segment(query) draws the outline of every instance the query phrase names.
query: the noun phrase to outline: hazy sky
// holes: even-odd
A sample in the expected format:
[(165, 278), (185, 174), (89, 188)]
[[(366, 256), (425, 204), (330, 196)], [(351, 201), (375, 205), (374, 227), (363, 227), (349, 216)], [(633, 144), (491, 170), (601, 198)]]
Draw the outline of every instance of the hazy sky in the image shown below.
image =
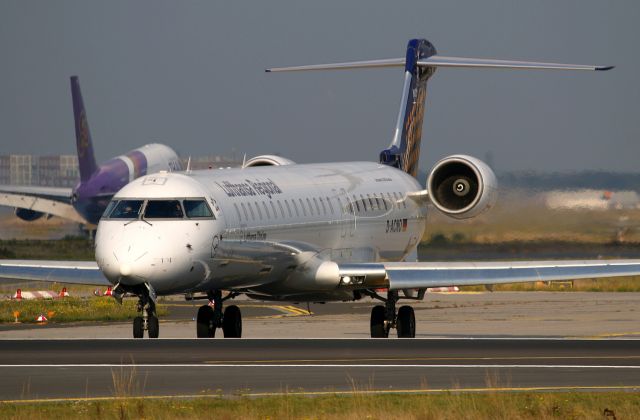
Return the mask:
[(443, 55), (617, 65), (611, 72), (552, 72), (440, 69), (430, 81), (420, 164), (424, 170), (449, 153), (467, 153), (483, 158), (490, 152), (495, 170), (559, 170), (600, 169), (640, 172), (640, 46), (640, 2), (636, 0), (456, 1), (287, 1), (0, 1), (0, 153), (76, 153), (68, 76), (79, 75), (98, 161), (151, 141), (167, 143), (183, 155), (245, 153), (249, 156), (275, 152), (299, 162), (347, 160), (377, 160), (378, 154), (390, 141), (400, 100), (403, 72), (399, 69), (279, 74), (264, 74), (265, 67), (404, 56), (408, 38), (427, 37)]

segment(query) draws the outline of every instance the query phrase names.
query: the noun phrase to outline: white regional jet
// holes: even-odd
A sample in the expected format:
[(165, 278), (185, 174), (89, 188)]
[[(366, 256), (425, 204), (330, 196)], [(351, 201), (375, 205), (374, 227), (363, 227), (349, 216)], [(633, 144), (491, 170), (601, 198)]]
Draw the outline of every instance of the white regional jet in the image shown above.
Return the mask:
[(285, 71), (379, 67), (404, 67), (404, 86), (395, 133), (389, 147), (380, 153), (379, 162), (354, 162), (299, 164), (277, 156), (257, 156), (236, 169), (160, 173), (144, 176), (126, 185), (113, 198), (99, 223), (96, 238), (96, 265), (88, 264), (12, 261), (0, 263), (0, 277), (74, 281), (94, 284), (109, 281), (119, 299), (126, 293), (138, 296), (141, 315), (133, 321), (133, 337), (159, 337), (159, 327), (155, 308), (158, 295), (206, 293), (210, 303), (198, 308), (196, 337), (213, 337), (217, 328), (222, 328), (225, 337), (242, 337), (241, 311), (234, 305), (223, 310), (223, 302), (242, 294), (254, 299), (299, 302), (353, 301), (368, 296), (383, 302), (371, 309), (370, 337), (387, 337), (394, 327), (399, 337), (415, 337), (416, 325), (412, 306), (396, 307), (399, 299), (422, 300), (428, 287), (523, 282), (640, 274), (640, 260), (588, 261), (470, 262), (454, 263), (416, 262), (416, 248), (424, 232), (429, 202), (442, 213), (458, 219), (473, 217), (493, 206), (498, 186), (493, 171), (479, 159), (464, 155), (448, 156), (436, 163), (428, 177), (426, 188), (416, 181), (427, 81), (438, 67), (587, 70), (606, 70), (610, 67), (446, 57), (437, 55), (434, 46), (423, 38), (409, 41), (406, 58), (274, 69), (266, 71)]

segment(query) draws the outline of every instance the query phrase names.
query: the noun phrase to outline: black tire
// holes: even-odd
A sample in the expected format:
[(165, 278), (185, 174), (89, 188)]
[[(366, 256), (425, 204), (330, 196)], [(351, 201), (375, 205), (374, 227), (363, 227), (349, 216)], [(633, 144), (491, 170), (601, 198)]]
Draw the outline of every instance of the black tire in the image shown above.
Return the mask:
[(386, 311), (384, 306), (380, 305), (372, 307), (370, 325), (371, 338), (388, 338), (388, 330), (385, 326)]
[(151, 315), (149, 315), (147, 321), (147, 329), (148, 337), (151, 338), (158, 338), (159, 336), (159, 321), (158, 317)]
[(242, 328), (241, 311), (237, 306), (233, 305), (226, 308), (224, 312), (223, 321), (223, 330), (225, 338), (241, 338), (242, 332)]
[(197, 331), (197, 338), (211, 338), (215, 337), (215, 325), (213, 325), (213, 308), (208, 305), (203, 305), (198, 310), (196, 327)]
[(416, 328), (415, 316), (413, 308), (405, 305), (399, 308), (397, 319), (397, 330), (398, 338), (415, 338), (415, 326)]
[(140, 339), (144, 337), (144, 325), (143, 318), (139, 316), (134, 318), (133, 323), (133, 338), (138, 338)]

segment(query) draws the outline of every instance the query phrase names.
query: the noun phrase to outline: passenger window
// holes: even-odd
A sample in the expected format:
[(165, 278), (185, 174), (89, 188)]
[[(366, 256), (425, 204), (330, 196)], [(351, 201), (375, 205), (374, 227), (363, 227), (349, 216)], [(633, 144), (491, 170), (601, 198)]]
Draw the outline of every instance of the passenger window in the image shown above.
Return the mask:
[[(205, 200), (183, 200), (183, 204), (186, 214), (188, 218), (209, 218), (214, 217), (208, 205)], [(237, 205), (236, 210), (237, 212)]]
[(251, 219), (255, 221), (256, 220), (254, 211), (252, 205), (251, 207), (251, 203), (247, 203), (247, 206), (251, 215)]
[(299, 211), (296, 203), (295, 200), (292, 199), (292, 203), (297, 217), (300, 217), (300, 213)]
[(271, 217), (269, 212), (268, 209), (268, 208), (265, 202), (263, 200), (262, 204), (265, 212), (265, 216), (268, 220)]
[(388, 206), (387, 201), (384, 197), (384, 193), (381, 193), (380, 196), (381, 197), (380, 199), (384, 207), (384, 210), (387, 211), (388, 211)]
[(302, 200), (303, 199), (299, 199), (299, 203), (302, 209), (303, 215), (306, 216), (307, 216), (306, 210), (304, 206), (304, 204)]
[(274, 204), (273, 201), (270, 201), (270, 205), (272, 210), (274, 219), (277, 219), (278, 215), (277, 217), (277, 212)]
[(183, 211), (179, 200), (149, 200), (146, 205), (144, 212), (144, 219), (183, 219)]
[(331, 201), (329, 197), (326, 197), (327, 203), (329, 207), (329, 208), (332, 215), (334, 213), (334, 209), (332, 205)]
[(377, 208), (372, 199), (370, 195), (371, 194), (366, 194), (370, 207), (372, 211), (377, 210)]
[(340, 198), (341, 197), (336, 197), (341, 214), (344, 214), (345, 212), (344, 207)]
[(243, 221), (242, 220), (241, 214), (237, 205), (237, 203), (235, 203), (233, 204), (239, 221)]
[(362, 194), (360, 196), (362, 204), (363, 204), (364, 210), (366, 213), (368, 210), (367, 203)]
[(249, 221), (247, 220), (249, 219), (248, 214), (244, 203), (241, 203), (241, 207), (243, 211), (245, 219), (245, 220)]
[(255, 207), (260, 219), (261, 221), (262, 219), (262, 213), (257, 202), (254, 202)]
[(279, 199), (277, 202), (280, 212), (282, 219), (286, 218), (285, 217), (285, 215), (283, 207)]
[(320, 208), (318, 204), (318, 201), (314, 196), (313, 200), (316, 210), (317, 214), (320, 215)]
[(115, 206), (116, 206), (118, 202), (117, 200), (115, 201), (111, 201), (103, 213), (102, 218), (108, 218), (109, 216), (109, 215)]
[(288, 200), (285, 200), (285, 203), (289, 217), (293, 217), (293, 215), (291, 211), (291, 208), (289, 204)]
[(310, 202), (309, 198), (306, 198), (306, 199), (310, 213), (313, 217), (314, 213), (313, 208), (311, 204), (311, 200)]

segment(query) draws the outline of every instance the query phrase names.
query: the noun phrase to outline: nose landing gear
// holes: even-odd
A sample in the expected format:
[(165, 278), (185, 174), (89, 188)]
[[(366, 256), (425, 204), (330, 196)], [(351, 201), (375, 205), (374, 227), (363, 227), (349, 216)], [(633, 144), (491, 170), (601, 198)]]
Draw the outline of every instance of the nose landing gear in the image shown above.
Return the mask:
[(241, 311), (235, 304), (228, 307), (223, 311), (223, 302), (228, 299), (237, 297), (240, 294), (232, 292), (223, 298), (220, 290), (208, 291), (209, 304), (201, 306), (198, 311), (196, 325), (197, 338), (211, 338), (215, 337), (215, 330), (221, 327), (225, 338), (240, 338), (242, 334), (242, 328)]
[(137, 292), (139, 299), (137, 306), (137, 310), (141, 315), (134, 318), (133, 323), (133, 338), (144, 338), (144, 332), (147, 331), (148, 338), (159, 338), (159, 320), (156, 311), (156, 306), (147, 287), (142, 287)]
[(388, 338), (390, 329), (396, 328), (397, 332), (398, 338), (415, 338), (415, 328), (416, 324), (414, 311), (412, 307), (407, 305), (402, 306), (396, 313), (396, 303), (399, 298), (397, 291), (389, 291), (386, 299), (375, 293), (366, 293), (372, 297), (384, 301), (385, 305), (377, 305), (372, 308), (370, 322), (370, 328), (371, 338)]

